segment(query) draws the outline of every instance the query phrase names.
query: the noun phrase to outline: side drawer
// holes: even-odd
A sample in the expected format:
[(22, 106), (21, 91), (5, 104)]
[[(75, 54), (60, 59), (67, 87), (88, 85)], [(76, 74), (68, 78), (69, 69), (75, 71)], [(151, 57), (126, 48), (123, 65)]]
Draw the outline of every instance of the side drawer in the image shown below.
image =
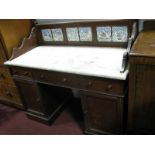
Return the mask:
[(125, 86), (125, 85), (127, 81), (115, 80), (102, 78), (92, 77), (82, 77), (80, 81), (81, 88), (85, 90), (94, 91), (101, 92), (109, 94), (113, 94), (122, 95), (124, 94)]
[(19, 76), (21, 76), (25, 78), (32, 79), (32, 75), (30, 70), (28, 69), (15, 67), (13, 69), (12, 67), (13, 74)]
[(33, 79), (41, 82), (57, 85), (69, 87), (76, 87), (77, 89), (78, 85), (78, 77), (75, 75), (63, 73), (57, 72), (41, 71), (37, 71), (33, 72)]

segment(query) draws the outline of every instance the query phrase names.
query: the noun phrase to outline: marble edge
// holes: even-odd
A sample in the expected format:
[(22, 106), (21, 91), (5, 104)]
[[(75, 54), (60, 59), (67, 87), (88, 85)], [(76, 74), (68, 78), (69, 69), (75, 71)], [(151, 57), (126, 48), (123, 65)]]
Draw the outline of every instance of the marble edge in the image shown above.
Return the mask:
[(4, 65), (12, 66), (21, 67), (35, 69), (39, 69), (43, 70), (52, 71), (62, 72), (74, 74), (89, 76), (97, 77), (106, 78), (113, 79), (122, 80), (126, 80), (127, 78), (128, 72), (129, 72), (127, 68), (123, 73), (121, 73), (119, 72), (120, 75), (123, 75), (121, 76), (112, 76), (95, 74), (91, 73), (87, 73), (72, 71), (67, 71), (52, 69), (41, 67), (36, 67), (24, 65), (19, 64), (21, 65), (11, 63), (11, 61), (7, 61), (3, 63), (5, 64)]

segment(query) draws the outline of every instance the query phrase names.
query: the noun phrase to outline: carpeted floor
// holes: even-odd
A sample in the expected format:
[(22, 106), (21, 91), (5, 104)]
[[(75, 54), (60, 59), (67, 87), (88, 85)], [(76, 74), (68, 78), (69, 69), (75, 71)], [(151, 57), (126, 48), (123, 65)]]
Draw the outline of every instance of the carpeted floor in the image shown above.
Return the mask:
[(79, 135), (83, 134), (84, 127), (82, 114), (80, 102), (76, 102), (68, 104), (64, 110), (50, 126), (42, 124), (38, 122), (31, 120), (27, 118), (24, 112), (17, 109), (0, 104), (0, 134), (3, 135)]

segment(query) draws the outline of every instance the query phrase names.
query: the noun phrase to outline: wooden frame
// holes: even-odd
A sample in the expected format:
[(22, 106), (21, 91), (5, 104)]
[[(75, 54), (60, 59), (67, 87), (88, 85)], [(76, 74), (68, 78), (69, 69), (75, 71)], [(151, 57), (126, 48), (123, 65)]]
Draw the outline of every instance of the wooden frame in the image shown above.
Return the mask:
[(37, 47), (37, 42), (36, 33), (36, 29), (33, 27), (29, 36), (29, 37), (23, 39), (21, 46), (17, 48), (13, 48), (13, 53), (10, 59), (11, 60), (21, 55), (22, 54), (23, 54), (36, 47)]
[[(40, 24), (36, 25), (37, 32), (38, 36), (37, 35), (38, 40), (38, 44), (41, 45), (57, 45), (82, 46), (92, 46), (109, 47), (127, 47), (127, 42), (98, 42), (97, 39), (96, 27), (99, 26), (127, 26), (128, 28), (128, 37), (130, 37), (132, 33), (133, 23), (137, 20), (95, 20), (89, 21), (91, 20), (87, 20), (85, 21), (73, 22), (69, 22), (46, 24)], [(91, 42), (87, 42), (83, 41), (78, 42), (72, 41), (74, 42), (69, 42), (67, 39), (66, 28), (68, 27), (91, 27), (92, 29), (92, 37), (93, 37)], [(59, 42), (55, 41), (51, 42), (47, 42), (43, 41), (41, 31), (41, 29), (49, 29), (52, 28), (61, 28), (63, 32), (64, 36), (64, 41)]]

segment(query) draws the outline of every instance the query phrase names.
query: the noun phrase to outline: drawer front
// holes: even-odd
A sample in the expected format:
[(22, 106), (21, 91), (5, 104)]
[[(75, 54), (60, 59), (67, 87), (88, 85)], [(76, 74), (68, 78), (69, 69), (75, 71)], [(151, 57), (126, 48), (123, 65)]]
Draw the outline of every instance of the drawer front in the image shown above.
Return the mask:
[(8, 68), (4, 66), (1, 66), (0, 69), (0, 83), (5, 83), (10, 85), (14, 85), (14, 83), (12, 77)]
[(23, 68), (13, 68), (12, 70), (14, 75), (21, 76), (25, 78), (32, 79), (32, 75), (30, 70)]
[(68, 74), (64, 73), (60, 73), (44, 71), (35, 71), (33, 74), (33, 78), (38, 81), (42, 82), (49, 83), (57, 85), (71, 87), (76, 87), (77, 89), (78, 85), (78, 77), (75, 75)]
[(62, 86), (74, 87), (74, 88), (86, 90), (90, 91), (94, 91), (106, 93), (111, 94), (123, 95), (124, 93), (124, 86), (126, 81), (111, 80), (102, 78), (97, 78), (84, 76), (71, 74), (62, 73), (58, 72), (40, 71), (37, 71), (33, 72), (33, 79), (34, 79), (41, 82), (49, 83)]
[(110, 94), (114, 94), (123, 95), (124, 93), (124, 87), (125, 81), (120, 81), (107, 79), (101, 78), (100, 78), (85, 77), (81, 78), (80, 84), (82, 89), (87, 90), (101, 92)]
[(4, 100), (6, 100), (12, 102), (19, 103), (17, 104), (21, 103), (21, 101), (18, 95), (18, 93), (16, 87), (9, 86), (7, 85), (1, 84), (0, 87), (0, 98)]
[(21, 68), (13, 68), (13, 72), (15, 76), (16, 75), (30, 79), (36, 80), (36, 81), (44, 83), (47, 83), (60, 86), (78, 88), (76, 89), (81, 89), (85, 90), (92, 91), (100, 92), (110, 94), (123, 95), (126, 81), (115, 80), (102, 78), (95, 77), (91, 77), (79, 75), (58, 72), (41, 70), (33, 70)]

